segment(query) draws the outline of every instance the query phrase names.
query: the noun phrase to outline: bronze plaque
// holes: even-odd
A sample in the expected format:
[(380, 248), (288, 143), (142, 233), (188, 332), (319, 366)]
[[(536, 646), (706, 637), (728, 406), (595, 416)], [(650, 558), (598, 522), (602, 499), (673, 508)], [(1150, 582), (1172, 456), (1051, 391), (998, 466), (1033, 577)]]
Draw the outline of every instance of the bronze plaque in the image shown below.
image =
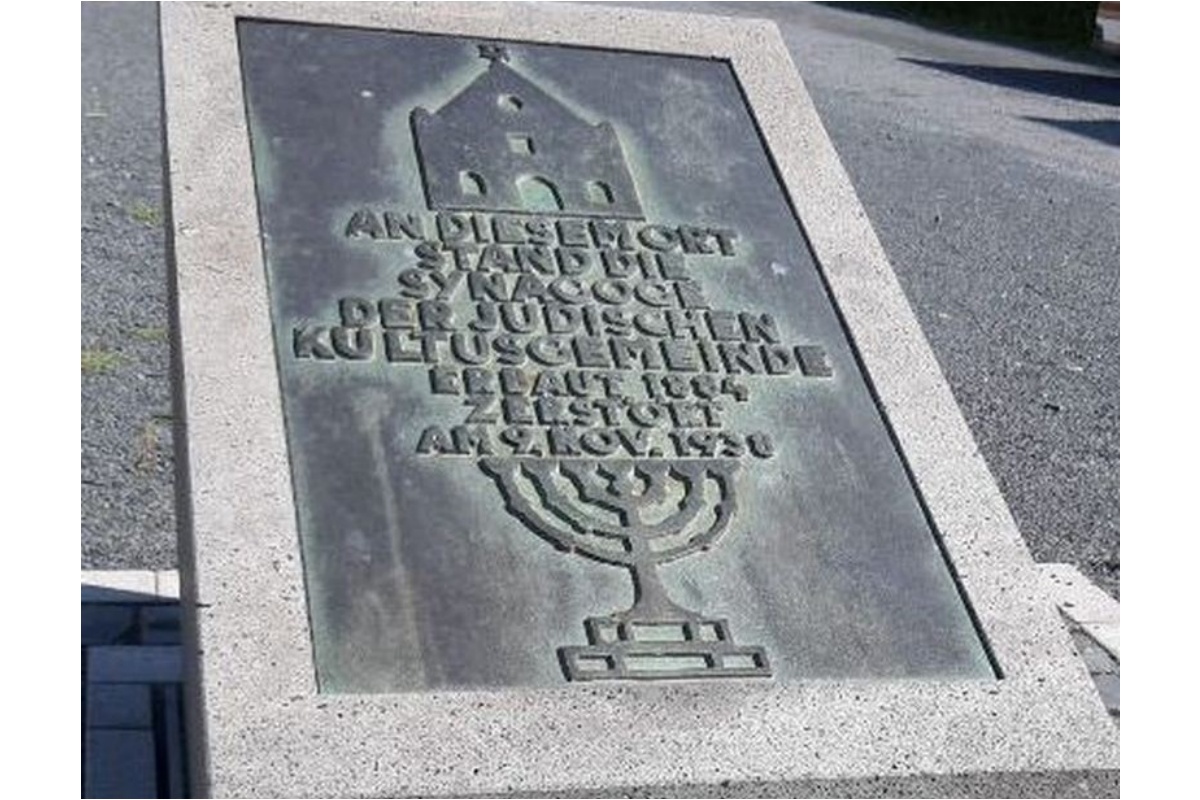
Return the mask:
[(787, 681), (812, 678), (993, 677), (992, 666), (927, 518), (727, 62), (717, 60), (243, 20), (238, 29), (264, 248), (318, 675), (322, 692), (371, 692), (562, 684), (567, 681), (696, 680)]

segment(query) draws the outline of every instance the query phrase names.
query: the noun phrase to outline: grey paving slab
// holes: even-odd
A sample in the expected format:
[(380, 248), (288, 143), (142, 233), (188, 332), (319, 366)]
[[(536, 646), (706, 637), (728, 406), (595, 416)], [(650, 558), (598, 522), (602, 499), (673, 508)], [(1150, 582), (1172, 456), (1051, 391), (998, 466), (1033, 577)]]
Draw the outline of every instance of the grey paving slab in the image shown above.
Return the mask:
[(1119, 722), (1120, 710), (1119, 696), (1120, 692), (1120, 665), (1118, 660), (1093, 637), (1087, 629), (1072, 620), (1069, 624), (1070, 633), (1076, 649), (1087, 668), (1095, 688), (1110, 715)]
[(176, 569), (169, 570), (159, 570), (155, 572), (156, 592), (160, 598), (171, 600), (179, 600), (179, 575)]
[(1087, 622), (1082, 624), (1093, 638), (1115, 658), (1120, 659), (1120, 623), (1102, 622)]
[(157, 584), (154, 572), (144, 570), (83, 570), (81, 574), (81, 603), (127, 603), (152, 602), (157, 596)]
[(1108, 674), (1099, 674), (1094, 676), (1094, 681), (1106, 708), (1112, 713), (1120, 715), (1120, 683), (1119, 676)]
[(1067, 564), (1044, 564), (1042, 568), (1050, 589), (1063, 614), (1086, 631), (1088, 635), (1108, 651), (1115, 659), (1120, 659), (1120, 605), (1117, 601), (1083, 575), (1077, 567)]
[(1102, 647), (1090, 642), (1080, 649), (1080, 654), (1092, 675), (1103, 674), (1115, 674), (1118, 670), (1118, 664)]
[(1052, 589), (1065, 613), (1080, 624), (1093, 623), (1120, 624), (1120, 604), (1085, 576), (1072, 564), (1044, 564), (1041, 569), (1052, 585)]

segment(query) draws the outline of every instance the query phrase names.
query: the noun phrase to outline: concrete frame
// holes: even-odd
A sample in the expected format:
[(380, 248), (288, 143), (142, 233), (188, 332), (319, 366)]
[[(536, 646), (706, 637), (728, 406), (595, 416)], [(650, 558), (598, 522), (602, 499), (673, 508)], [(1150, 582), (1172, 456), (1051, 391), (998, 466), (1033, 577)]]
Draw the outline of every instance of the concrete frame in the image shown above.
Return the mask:
[[(161, 18), (172, 260), (181, 571), (190, 684), (194, 792), (221, 796), (615, 794), (1098, 794), (1117, 792), (1119, 739), (1058, 617), (1037, 569), (956, 404), (774, 24), (612, 8), (486, 4), (163, 3)], [(811, 681), (789, 684), (564, 685), (561, 689), (415, 693), (402, 695), (318, 695), (256, 208), (235, 30), (238, 16), (719, 58), (730, 61), (874, 389), (1003, 677), (995, 680)]]

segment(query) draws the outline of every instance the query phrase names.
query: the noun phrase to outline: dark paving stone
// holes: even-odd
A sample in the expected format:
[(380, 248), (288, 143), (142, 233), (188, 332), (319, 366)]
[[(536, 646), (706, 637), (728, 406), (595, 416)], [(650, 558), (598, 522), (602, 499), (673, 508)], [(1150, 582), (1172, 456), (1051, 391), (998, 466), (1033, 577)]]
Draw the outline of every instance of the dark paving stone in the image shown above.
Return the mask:
[(114, 644), (131, 644), (137, 642), (138, 630), (138, 607), (131, 605), (83, 605), (81, 611), (82, 646)]
[(149, 685), (140, 684), (121, 684), (93, 683), (89, 688), (87, 722), (88, 728), (130, 728), (150, 729), (152, 725), (151, 694)]
[(98, 729), (87, 732), (88, 757), (85, 765), (84, 796), (91, 798), (142, 798), (158, 796), (156, 774), (154, 733), (150, 730), (124, 730)]
[(162, 645), (177, 645), (181, 643), (181, 609), (177, 604), (150, 606), (143, 607), (140, 612), (140, 643), (149, 645), (153, 644)]
[(99, 646), (88, 649), (88, 679), (90, 683), (123, 683), (180, 682), (182, 678), (182, 652), (179, 646)]

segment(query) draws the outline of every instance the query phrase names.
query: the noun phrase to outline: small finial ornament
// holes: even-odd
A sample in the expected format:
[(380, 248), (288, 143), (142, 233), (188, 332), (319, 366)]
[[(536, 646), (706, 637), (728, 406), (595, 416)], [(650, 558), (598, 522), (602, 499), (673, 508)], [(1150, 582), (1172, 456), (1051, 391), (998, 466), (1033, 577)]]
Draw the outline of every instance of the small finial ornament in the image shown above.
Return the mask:
[(484, 43), (478, 45), (479, 56), (493, 63), (509, 61), (509, 54), (507, 48), (502, 45), (491, 43)]

